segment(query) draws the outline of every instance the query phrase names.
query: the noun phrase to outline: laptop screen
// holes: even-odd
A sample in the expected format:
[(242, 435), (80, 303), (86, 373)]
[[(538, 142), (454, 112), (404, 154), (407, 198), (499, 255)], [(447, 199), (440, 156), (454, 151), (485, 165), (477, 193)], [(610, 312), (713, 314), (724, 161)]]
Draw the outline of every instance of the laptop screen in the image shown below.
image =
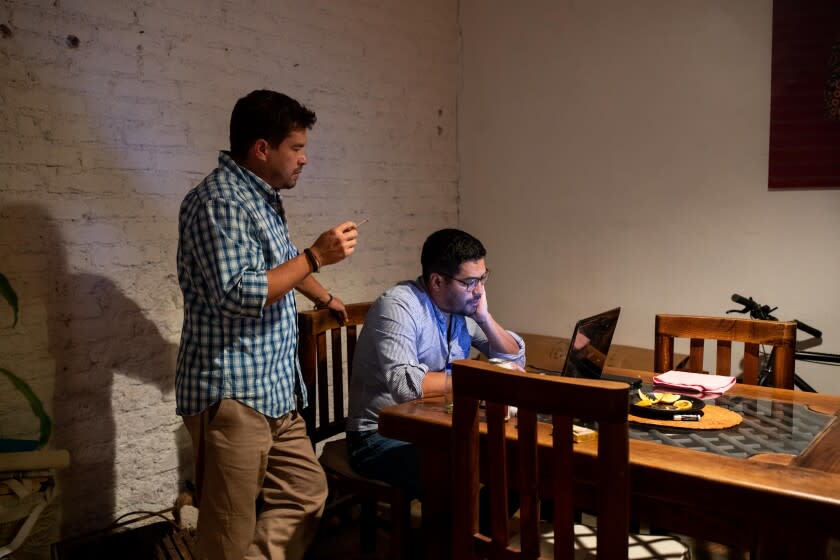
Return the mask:
[(578, 321), (573, 332), (570, 342), (563, 371), (564, 376), (595, 379), (600, 379), (620, 313), (620, 308), (616, 308)]

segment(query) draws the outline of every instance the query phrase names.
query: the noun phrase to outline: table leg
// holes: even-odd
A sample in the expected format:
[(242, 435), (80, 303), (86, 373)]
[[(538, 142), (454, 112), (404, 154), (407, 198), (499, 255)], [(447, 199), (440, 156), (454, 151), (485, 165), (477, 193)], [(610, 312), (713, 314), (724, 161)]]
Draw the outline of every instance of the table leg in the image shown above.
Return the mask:
[(430, 560), (437, 560), (450, 558), (451, 522), (451, 462), (448, 450), (425, 448), (422, 454), (423, 469), (422, 524), (422, 531), (424, 543), (424, 557)]

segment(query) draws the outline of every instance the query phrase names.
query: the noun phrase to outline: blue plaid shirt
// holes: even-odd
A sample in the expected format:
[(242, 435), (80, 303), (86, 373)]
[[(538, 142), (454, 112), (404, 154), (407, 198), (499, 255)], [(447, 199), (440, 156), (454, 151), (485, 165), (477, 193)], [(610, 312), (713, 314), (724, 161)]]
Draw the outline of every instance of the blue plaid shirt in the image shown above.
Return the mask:
[(280, 417), (296, 408), (296, 380), (305, 406), (306, 396), (297, 355), (298, 328), (294, 291), (290, 292), (271, 306), (265, 306), (268, 290), (267, 271), (298, 255), (298, 250), (292, 243), (282, 214), (280, 194), (248, 170), (237, 165), (226, 152), (221, 152), (217, 169), (187, 194), (180, 208), (177, 265), (179, 282), (184, 298), (184, 320), (177, 363), (176, 384), (177, 414), (194, 415), (225, 398), (235, 399), (269, 417)]

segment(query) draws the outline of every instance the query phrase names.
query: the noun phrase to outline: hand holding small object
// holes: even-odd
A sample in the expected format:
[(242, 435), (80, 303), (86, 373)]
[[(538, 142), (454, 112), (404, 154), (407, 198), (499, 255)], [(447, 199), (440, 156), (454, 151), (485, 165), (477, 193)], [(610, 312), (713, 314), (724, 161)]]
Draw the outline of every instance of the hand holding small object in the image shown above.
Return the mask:
[(357, 235), (356, 225), (352, 222), (345, 222), (321, 234), (310, 249), (318, 263), (318, 267), (334, 264), (351, 255), (355, 250), (357, 242)]

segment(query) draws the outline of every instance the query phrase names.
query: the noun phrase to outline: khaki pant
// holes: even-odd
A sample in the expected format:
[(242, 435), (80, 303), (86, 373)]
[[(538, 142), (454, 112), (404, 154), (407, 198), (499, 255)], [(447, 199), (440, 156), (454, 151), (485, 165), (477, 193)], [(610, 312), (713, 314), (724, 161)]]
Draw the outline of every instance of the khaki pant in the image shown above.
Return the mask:
[(276, 419), (268, 418), (255, 410), (234, 400), (226, 399), (199, 414), (183, 418), (192, 440), (195, 460), (196, 490), (199, 512), (197, 535), (202, 558), (213, 560), (300, 559), (314, 536), (327, 496), (326, 478), (306, 434), (304, 419), (295, 411)]

